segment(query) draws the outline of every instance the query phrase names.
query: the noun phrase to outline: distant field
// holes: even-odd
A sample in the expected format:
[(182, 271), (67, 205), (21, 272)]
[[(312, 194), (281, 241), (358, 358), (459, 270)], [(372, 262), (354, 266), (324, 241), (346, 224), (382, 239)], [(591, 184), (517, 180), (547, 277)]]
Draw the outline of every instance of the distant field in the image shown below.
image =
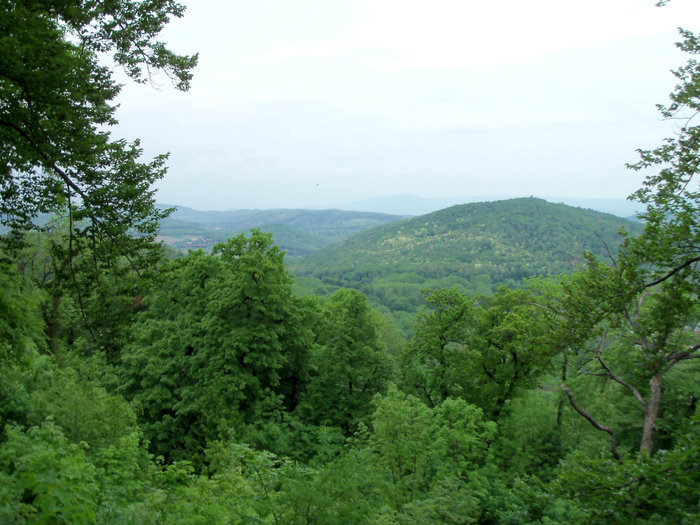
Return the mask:
[(160, 235), (156, 237), (156, 241), (158, 242), (162, 242), (168, 245), (172, 245), (183, 240), (182, 238), (167, 236)]

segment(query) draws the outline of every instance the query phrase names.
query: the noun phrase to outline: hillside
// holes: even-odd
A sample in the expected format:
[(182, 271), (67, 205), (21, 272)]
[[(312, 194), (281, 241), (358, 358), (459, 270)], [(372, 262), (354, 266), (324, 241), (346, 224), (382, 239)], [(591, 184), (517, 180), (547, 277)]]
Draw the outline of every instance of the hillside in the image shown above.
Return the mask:
[(619, 242), (618, 232), (622, 227), (631, 232), (640, 232), (640, 225), (615, 216), (532, 198), (521, 198), (510, 200), (459, 205), (425, 215), (374, 228), (290, 263), (290, 268), (298, 277), (301, 284), (310, 288), (316, 278), (328, 287), (343, 286), (360, 289), (376, 302), (395, 312), (413, 312), (422, 304), (422, 289), (456, 286), (463, 291), (490, 293), (502, 285), (518, 286), (525, 278), (569, 272), (582, 262), (581, 253), (587, 250), (603, 257), (606, 253), (605, 242), (613, 250)]
[(345, 239), (365, 229), (404, 219), (405, 216), (378, 213), (335, 210), (292, 210), (286, 209), (266, 210), (201, 211), (178, 206), (172, 214), (161, 223), (160, 238), (172, 247), (180, 249), (195, 249), (200, 248), (208, 250), (217, 242), (221, 242), (232, 236), (255, 228), (272, 233), (276, 244), (287, 252), (288, 257), (300, 256)]
[[(454, 205), (475, 202), (482, 202), (507, 199), (517, 197), (516, 195), (504, 196), (465, 195), (446, 198), (426, 198), (414, 195), (386, 195), (347, 202), (337, 203), (330, 207), (362, 211), (372, 211), (393, 214), (404, 214), (412, 216), (417, 216), (441, 210)], [(550, 202), (555, 202), (615, 215), (624, 218), (634, 218), (637, 213), (644, 210), (644, 206), (636, 202), (621, 198), (552, 197), (545, 195), (534, 195), (535, 197), (542, 198)]]

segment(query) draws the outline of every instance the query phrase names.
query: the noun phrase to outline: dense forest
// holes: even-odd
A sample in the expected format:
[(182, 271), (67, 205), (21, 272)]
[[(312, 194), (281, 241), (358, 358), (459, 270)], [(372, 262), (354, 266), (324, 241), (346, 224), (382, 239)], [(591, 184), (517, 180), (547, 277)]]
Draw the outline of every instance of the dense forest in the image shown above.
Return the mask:
[(454, 206), (443, 210), (365, 230), (347, 239), (289, 261), (290, 270), (295, 274), (301, 292), (326, 293), (343, 286), (361, 290), (375, 306), (396, 319), (408, 334), (416, 312), (424, 305), (423, 294), (424, 290), (454, 287), (465, 293), (490, 294), (502, 287), (521, 287), (526, 279), (572, 272), (584, 264), (583, 253), (588, 252), (604, 258), (610, 250), (615, 250), (622, 241), (621, 231), (641, 233), (641, 224), (610, 215), (533, 198), (522, 198), (501, 201), (473, 203)]
[[(700, 522), (700, 380), (700, 194), (696, 174), (700, 152), (700, 128), (690, 120), (700, 108), (700, 69), (693, 59), (676, 72), (678, 84), (662, 116), (688, 119), (678, 133), (656, 149), (644, 151), (630, 169), (646, 171), (644, 185), (631, 197), (646, 206), (639, 232), (630, 227), (602, 252), (582, 240), (567, 247), (555, 238), (549, 252), (554, 260), (559, 249), (577, 264), (546, 270), (528, 249), (545, 228), (597, 230), (601, 225), (567, 222), (547, 202), (523, 200), (510, 204), (541, 211), (517, 222), (515, 210), (496, 225), (486, 219), (498, 203), (448, 210), (373, 230), (329, 249), (344, 272), (344, 248), (381, 232), (399, 269), (415, 273), (415, 243), (405, 244), (401, 229), (420, 224), (426, 241), (452, 235), (461, 220), (483, 224), (484, 239), (454, 239), (473, 254), (492, 251), (525, 271), (510, 277), (495, 265), (487, 269), (491, 282), (483, 288), (426, 285), (408, 337), (393, 329), (387, 312), (374, 309), (363, 292), (343, 286), (326, 295), (300, 294), (273, 236), (258, 229), (226, 239), (211, 248), (177, 256), (155, 240), (167, 211), (155, 206), (153, 184), (165, 175), (165, 155), (142, 163), (140, 144), (111, 137), (119, 86), (99, 57), (108, 52), (135, 82), (147, 81), (151, 70), (164, 70), (179, 90), (187, 91), (197, 56), (175, 55), (157, 38), (169, 18), (183, 16), (183, 7), (173, 2), (9, 1), (0, 10), (0, 218), (7, 229), (0, 239), (0, 523), (98, 523), (451, 524), (694, 523)], [(524, 222), (528, 227), (517, 245), (503, 242), (500, 233)], [(680, 47), (692, 55), (700, 54), (698, 36), (683, 31)], [(472, 264), (447, 250), (448, 274)], [(438, 254), (421, 261), (428, 267)]]

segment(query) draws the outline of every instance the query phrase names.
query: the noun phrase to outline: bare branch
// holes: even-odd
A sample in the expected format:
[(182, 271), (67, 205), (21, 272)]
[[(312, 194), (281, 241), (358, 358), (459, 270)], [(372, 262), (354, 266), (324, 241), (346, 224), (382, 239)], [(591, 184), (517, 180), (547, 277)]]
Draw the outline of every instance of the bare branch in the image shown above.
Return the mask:
[(585, 371), (583, 371), (582, 374), (584, 375), (598, 377), (609, 377), (609, 374), (601, 372), (597, 373)]
[(667, 365), (659, 374), (659, 376), (663, 376), (667, 372), (680, 361), (691, 359), (696, 359), (700, 358), (700, 354), (692, 354), (700, 349), (700, 344), (697, 344), (685, 351), (676, 353), (669, 356), (669, 361)]
[(641, 294), (635, 305), (635, 309), (631, 316), (627, 316), (629, 324), (634, 327), (639, 316), (639, 314), (646, 298), (650, 292), (648, 290), (644, 290)]
[(601, 241), (606, 251), (607, 255), (611, 262), (614, 268), (617, 268), (617, 264), (615, 259), (613, 256), (608, 244), (604, 238), (597, 232), (594, 232), (595, 236)]
[(560, 386), (567, 396), (573, 409), (586, 419), (595, 429), (608, 433), (610, 437), (610, 450), (613, 456), (616, 460), (620, 460), (621, 458), (616, 448), (616, 437), (613, 429), (599, 423), (587, 412), (576, 403), (570, 390), (563, 384)]
[(603, 361), (602, 356), (602, 345), (596, 355), (597, 360), (611, 379), (625, 387), (631, 391), (635, 398), (640, 404), (646, 412), (647, 405), (646, 402), (637, 389), (612, 372), (608, 365)]
[(671, 277), (685, 268), (696, 262), (700, 262), (700, 255), (699, 255), (688, 260), (682, 264), (673, 269), (668, 273), (664, 276), (650, 283), (644, 285), (645, 288), (649, 288), (659, 284), (665, 281)]

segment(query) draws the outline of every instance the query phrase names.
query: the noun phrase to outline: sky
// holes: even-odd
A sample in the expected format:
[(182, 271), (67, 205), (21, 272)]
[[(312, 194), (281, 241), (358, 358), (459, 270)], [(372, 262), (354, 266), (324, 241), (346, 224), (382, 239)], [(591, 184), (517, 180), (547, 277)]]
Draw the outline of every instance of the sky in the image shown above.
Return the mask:
[(664, 8), (655, 7), (655, 0), (378, 0), (189, 0), (184, 18), (172, 21), (161, 36), (174, 52), (200, 55), (190, 92), (177, 92), (163, 74), (156, 74), (149, 85), (126, 83), (119, 99), (117, 137), (140, 138), (147, 157), (170, 151), (169, 172), (158, 184), (157, 201), (205, 210), (351, 207), (351, 203), (379, 196), (413, 195), (428, 199), (479, 200), (533, 195), (550, 198), (624, 198), (640, 186), (644, 175), (625, 169), (625, 163), (636, 161), (636, 148), (652, 148), (676, 130), (679, 123), (661, 119), (654, 105), (666, 102), (676, 82), (671, 72), (687, 59), (673, 44), (679, 40), (677, 27), (700, 30), (700, 1), (674, 0)]

